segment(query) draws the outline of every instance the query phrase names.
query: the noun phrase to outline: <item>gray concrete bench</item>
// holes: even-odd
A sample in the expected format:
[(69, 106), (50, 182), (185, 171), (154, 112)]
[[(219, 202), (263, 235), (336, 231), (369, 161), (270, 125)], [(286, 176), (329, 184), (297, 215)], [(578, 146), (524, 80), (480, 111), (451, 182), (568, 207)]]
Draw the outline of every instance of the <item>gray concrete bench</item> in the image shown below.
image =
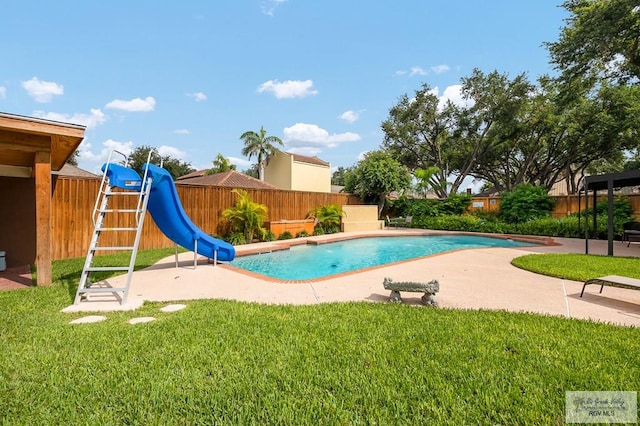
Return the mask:
[(640, 290), (640, 280), (632, 278), (620, 276), (612, 275), (596, 278), (588, 280), (584, 283), (580, 297), (582, 297), (584, 293), (585, 287), (590, 284), (600, 284), (601, 286), (600, 293), (602, 293), (603, 288), (606, 284), (606, 286), (616, 287), (629, 289)]
[(425, 293), (422, 297), (422, 303), (425, 305), (437, 306), (438, 304), (436, 294), (439, 290), (439, 283), (436, 279), (426, 283), (418, 282), (395, 282), (390, 278), (384, 278), (383, 284), (385, 289), (391, 290), (390, 301), (397, 302), (401, 302), (400, 291), (411, 292), (416, 292)]

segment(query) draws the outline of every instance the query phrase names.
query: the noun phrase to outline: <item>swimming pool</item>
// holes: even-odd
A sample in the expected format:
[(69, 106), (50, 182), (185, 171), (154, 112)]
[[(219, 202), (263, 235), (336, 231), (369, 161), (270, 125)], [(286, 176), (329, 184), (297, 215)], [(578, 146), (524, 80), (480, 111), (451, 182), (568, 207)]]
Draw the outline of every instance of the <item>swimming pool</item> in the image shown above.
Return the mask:
[(466, 235), (448, 235), (444, 236), (424, 236), (368, 237), (318, 245), (305, 245), (293, 246), (289, 249), (261, 254), (236, 257), (229, 265), (272, 278), (288, 281), (309, 280), (380, 265), (426, 256), (432, 254), (467, 248), (510, 247), (529, 246), (533, 244), (510, 240)]

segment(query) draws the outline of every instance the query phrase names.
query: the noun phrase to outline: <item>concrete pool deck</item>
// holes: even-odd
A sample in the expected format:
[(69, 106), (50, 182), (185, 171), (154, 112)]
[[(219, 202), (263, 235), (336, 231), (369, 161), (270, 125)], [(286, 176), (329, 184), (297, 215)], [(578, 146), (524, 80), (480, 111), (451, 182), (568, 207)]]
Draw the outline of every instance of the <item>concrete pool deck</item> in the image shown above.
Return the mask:
[[(173, 256), (167, 257), (149, 268), (134, 272), (127, 302), (124, 306), (111, 296), (92, 295), (91, 300), (65, 308), (63, 312), (93, 312), (136, 309), (146, 301), (157, 302), (171, 302), (201, 299), (222, 299), (273, 304), (309, 304), (358, 301), (388, 302), (390, 291), (383, 289), (383, 278), (389, 277), (396, 281), (421, 281), (440, 280), (440, 290), (437, 296), (441, 308), (506, 310), (595, 320), (623, 325), (640, 326), (640, 291), (607, 287), (599, 294), (599, 286), (587, 286), (584, 297), (580, 298), (583, 283), (544, 276), (519, 269), (510, 264), (512, 259), (530, 253), (584, 253), (584, 239), (553, 238), (557, 245), (499, 248), (465, 249), (345, 274), (326, 279), (292, 283), (276, 282), (238, 271), (226, 265), (211, 265), (204, 258), (198, 259), (198, 266), (194, 269), (193, 252), (180, 253), (178, 269)], [(446, 232), (414, 230), (385, 230), (381, 231), (345, 233), (307, 238), (321, 242), (346, 237), (435, 234), (446, 234)], [(277, 249), (279, 244), (294, 242), (289, 240), (284, 242), (261, 243), (235, 247), (238, 254)], [(614, 242), (615, 256), (640, 256), (640, 246)], [(607, 241), (589, 240), (590, 254), (607, 254)], [(402, 292), (403, 303), (419, 305), (421, 294)], [(109, 286), (118, 287), (124, 286), (126, 275), (108, 279)]]

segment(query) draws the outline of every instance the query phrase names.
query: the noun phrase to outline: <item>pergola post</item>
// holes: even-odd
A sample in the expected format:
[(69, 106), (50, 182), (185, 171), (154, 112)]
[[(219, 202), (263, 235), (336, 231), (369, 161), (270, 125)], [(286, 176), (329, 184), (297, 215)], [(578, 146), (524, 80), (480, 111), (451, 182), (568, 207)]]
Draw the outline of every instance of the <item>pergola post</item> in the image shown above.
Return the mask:
[(36, 259), (37, 281), (38, 286), (51, 284), (52, 280), (51, 262), (52, 258), (51, 199), (51, 153), (46, 151), (39, 151), (35, 153), (34, 164), (35, 191), (36, 229)]
[[(584, 220), (585, 250), (585, 254), (589, 254), (589, 217), (587, 212), (589, 205), (589, 193), (588, 182), (584, 182), (585, 200), (585, 209)], [(580, 202), (579, 205), (580, 208)]]
[(614, 233), (614, 229), (613, 196), (613, 180), (608, 180), (607, 185), (608, 214), (608, 256), (614, 256), (613, 250), (614, 248), (613, 243)]

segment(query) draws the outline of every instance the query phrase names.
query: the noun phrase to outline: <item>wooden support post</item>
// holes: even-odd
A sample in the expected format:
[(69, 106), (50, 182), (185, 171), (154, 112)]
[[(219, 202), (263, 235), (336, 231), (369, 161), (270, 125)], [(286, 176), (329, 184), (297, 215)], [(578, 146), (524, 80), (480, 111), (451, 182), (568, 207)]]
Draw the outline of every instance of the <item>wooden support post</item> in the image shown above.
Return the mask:
[(51, 263), (52, 253), (51, 204), (51, 154), (47, 151), (39, 151), (35, 153), (34, 165), (36, 221), (36, 256), (37, 286), (50, 285), (52, 281)]

